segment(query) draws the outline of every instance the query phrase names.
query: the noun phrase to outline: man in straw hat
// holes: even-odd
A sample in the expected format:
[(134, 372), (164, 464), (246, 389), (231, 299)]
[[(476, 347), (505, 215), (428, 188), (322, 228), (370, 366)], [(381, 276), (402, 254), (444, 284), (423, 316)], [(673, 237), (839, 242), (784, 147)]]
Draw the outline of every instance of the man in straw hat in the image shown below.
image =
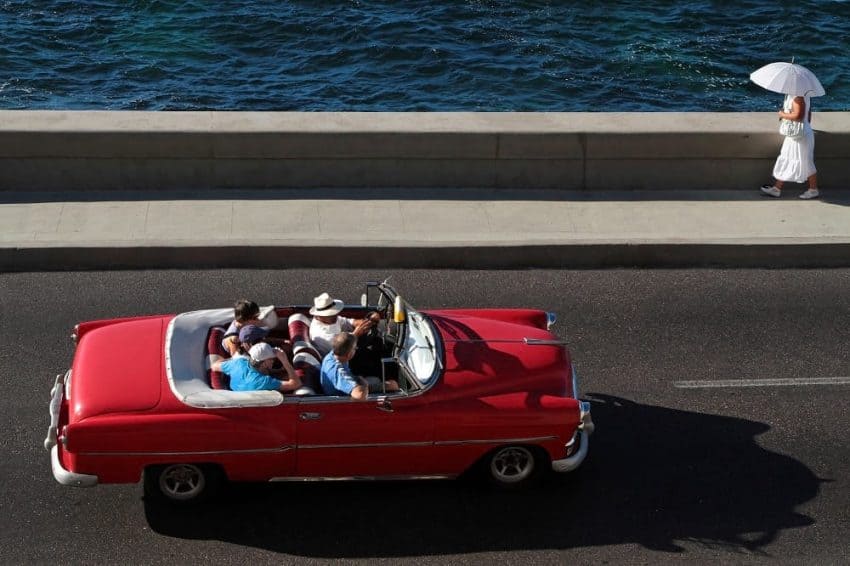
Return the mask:
[(332, 350), (333, 337), (342, 332), (350, 332), (358, 338), (365, 335), (375, 325), (375, 321), (370, 317), (358, 320), (339, 316), (344, 307), (344, 302), (333, 298), (326, 291), (314, 298), (314, 304), (308, 313), (313, 317), (310, 326), (310, 339), (323, 358)]

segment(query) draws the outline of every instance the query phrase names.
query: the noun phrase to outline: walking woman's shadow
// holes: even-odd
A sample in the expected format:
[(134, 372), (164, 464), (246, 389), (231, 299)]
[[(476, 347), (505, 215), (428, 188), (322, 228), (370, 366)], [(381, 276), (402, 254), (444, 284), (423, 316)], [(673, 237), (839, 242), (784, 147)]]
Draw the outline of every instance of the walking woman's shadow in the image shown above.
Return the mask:
[(731, 548), (735, 552), (762, 553), (783, 529), (806, 527), (814, 521), (795, 510), (818, 494), (820, 480), (801, 462), (760, 447), (755, 438), (770, 428), (765, 424), (744, 419), (697, 413), (642, 404), (611, 396), (591, 395), (597, 431), (591, 439), (589, 457), (577, 473), (551, 477), (535, 488), (520, 492), (494, 492), (472, 482), (412, 482), (253, 484), (234, 485), (220, 497), (198, 509), (175, 509), (144, 501), (146, 516), (152, 530), (169, 536), (193, 539), (212, 539), (299, 556), (331, 558), (393, 557), (518, 550), (563, 549), (635, 543), (651, 549), (675, 553), (684, 552), (683, 542)]

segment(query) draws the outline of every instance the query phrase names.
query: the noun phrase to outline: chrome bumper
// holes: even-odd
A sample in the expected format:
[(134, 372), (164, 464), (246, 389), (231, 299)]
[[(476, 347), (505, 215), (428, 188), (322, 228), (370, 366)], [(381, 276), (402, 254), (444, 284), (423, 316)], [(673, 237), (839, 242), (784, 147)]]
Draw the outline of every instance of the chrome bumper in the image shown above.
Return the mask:
[(51, 400), (49, 408), (50, 418), (50, 424), (44, 443), (45, 448), (51, 451), (51, 466), (54, 477), (59, 483), (66, 486), (83, 487), (91, 487), (98, 484), (98, 476), (83, 474), (68, 471), (62, 466), (59, 456), (57, 442), (58, 426), (65, 388), (66, 381), (70, 373), (70, 369), (65, 375), (58, 374), (51, 392)]
[(566, 446), (570, 446), (577, 442), (579, 443), (578, 450), (572, 455), (566, 458), (552, 461), (552, 470), (559, 473), (569, 472), (574, 470), (579, 467), (584, 460), (587, 454), (589, 446), (589, 438), (595, 428), (591, 415), (591, 408), (590, 403), (584, 401), (580, 401), (580, 423), (576, 432), (571, 440)]
[(51, 449), (51, 463), (53, 475), (57, 482), (64, 486), (83, 487), (92, 487), (98, 484), (98, 477), (94, 475), (82, 474), (68, 471), (62, 465), (59, 459), (58, 452), (58, 446), (54, 445)]
[(60, 374), (56, 376), (55, 382), (50, 394), (51, 398), (49, 409), (50, 423), (47, 435), (44, 442), (45, 449), (49, 450), (57, 444), (57, 431), (64, 391), (65, 380), (70, 372), (70, 370), (65, 375)]

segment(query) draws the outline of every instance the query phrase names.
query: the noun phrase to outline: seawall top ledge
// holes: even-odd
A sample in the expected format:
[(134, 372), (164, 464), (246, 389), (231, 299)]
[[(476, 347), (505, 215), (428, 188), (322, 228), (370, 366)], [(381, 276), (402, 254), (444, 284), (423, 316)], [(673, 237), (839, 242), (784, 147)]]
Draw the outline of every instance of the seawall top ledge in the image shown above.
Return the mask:
[[(775, 112), (743, 113), (649, 112), (393, 112), (302, 112), (172, 111), (62, 111), (1, 110), (0, 115), (0, 133), (26, 132), (79, 133), (137, 132), (142, 133), (358, 133), (549, 134), (598, 133), (776, 133), (777, 119)], [(850, 134), (850, 112), (815, 112), (813, 123), (818, 131)]]

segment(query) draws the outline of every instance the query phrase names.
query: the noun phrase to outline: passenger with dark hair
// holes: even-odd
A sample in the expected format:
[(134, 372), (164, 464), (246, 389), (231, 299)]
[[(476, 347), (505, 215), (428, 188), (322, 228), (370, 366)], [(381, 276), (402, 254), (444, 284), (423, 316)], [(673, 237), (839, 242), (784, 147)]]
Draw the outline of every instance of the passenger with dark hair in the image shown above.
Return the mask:
[(264, 342), (268, 336), (268, 332), (264, 329), (253, 324), (249, 324), (241, 327), (238, 333), (238, 351), (231, 357), (240, 356), (247, 357), (251, 347), (258, 343)]
[(256, 302), (246, 299), (239, 299), (234, 305), (234, 319), (226, 330), (222, 342), (223, 347), (229, 352), (231, 356), (238, 354), (240, 350), (239, 332), (242, 327), (248, 325), (254, 325), (260, 328), (260, 308)]
[(259, 316), (260, 310), (258, 304), (253, 301), (245, 299), (239, 299), (234, 306), (234, 313), (235, 321), (244, 324), (250, 321), (257, 320)]

